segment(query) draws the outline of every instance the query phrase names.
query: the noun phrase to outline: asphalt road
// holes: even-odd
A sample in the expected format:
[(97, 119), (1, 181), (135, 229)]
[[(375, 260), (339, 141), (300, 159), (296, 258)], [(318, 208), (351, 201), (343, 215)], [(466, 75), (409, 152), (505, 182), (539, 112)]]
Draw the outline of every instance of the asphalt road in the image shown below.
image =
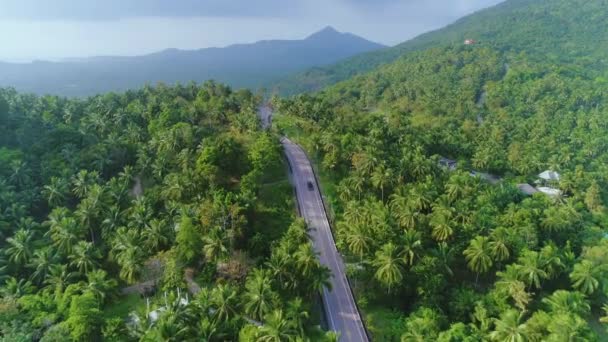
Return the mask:
[[(356, 342), (363, 341), (369, 341), (350, 287), (346, 278), (345, 267), (340, 254), (337, 250), (322, 201), (320, 192), (309, 160), (301, 147), (284, 137), (281, 141), (288, 159), (296, 192), (301, 214), (311, 230), (311, 236), (315, 249), (319, 254), (320, 262), (331, 270), (333, 276), (331, 277), (332, 290), (325, 289), (322, 297), (328, 323), (330, 329), (339, 332), (341, 336), (340, 341)], [(308, 189), (307, 181), (314, 184), (313, 190)]]

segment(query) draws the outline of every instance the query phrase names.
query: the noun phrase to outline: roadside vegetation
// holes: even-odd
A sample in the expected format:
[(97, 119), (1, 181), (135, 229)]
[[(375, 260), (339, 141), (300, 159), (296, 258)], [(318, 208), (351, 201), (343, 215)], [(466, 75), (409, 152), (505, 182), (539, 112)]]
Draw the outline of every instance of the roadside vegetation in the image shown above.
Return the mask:
[[(372, 335), (382, 341), (438, 340), (559, 341), (568, 336), (590, 341), (605, 339), (604, 312), (608, 291), (608, 251), (606, 203), (606, 138), (608, 130), (604, 124), (606, 92), (591, 70), (587, 76), (572, 72), (578, 65), (544, 63), (520, 54), (507, 54), (485, 46), (463, 45), (412, 53), (376, 71), (339, 84), (313, 96), (305, 95), (275, 100), (277, 131), (295, 133), (299, 141), (316, 160), (334, 195), (335, 232), (340, 250), (346, 255), (349, 272)], [(520, 183), (540, 183), (560, 190), (558, 197), (537, 193), (530, 197), (515, 187)], [(495, 185), (469, 173), (472, 169), (502, 175), (502, 181)], [(460, 161), (454, 171), (439, 164), (441, 155)], [(559, 180), (545, 181), (537, 175), (546, 170), (558, 171)]]
[(10, 89), (0, 90), (0, 338), (4, 341), (50, 341), (225, 340), (282, 340), (308, 336), (325, 339), (320, 329), (315, 299), (330, 276), (315, 258), (304, 223), (295, 219), (294, 205), (277, 136), (260, 130), (256, 111), (261, 100), (248, 91), (235, 91), (210, 81), (201, 86), (150, 87), (121, 94), (105, 94), (82, 100), (22, 95)]

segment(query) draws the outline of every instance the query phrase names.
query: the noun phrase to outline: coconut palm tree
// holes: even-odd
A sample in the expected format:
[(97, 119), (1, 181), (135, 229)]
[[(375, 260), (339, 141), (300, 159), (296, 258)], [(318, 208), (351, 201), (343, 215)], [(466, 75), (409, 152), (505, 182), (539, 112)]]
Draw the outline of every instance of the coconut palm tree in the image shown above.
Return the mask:
[(330, 269), (325, 266), (318, 264), (316, 270), (307, 278), (308, 284), (307, 293), (312, 294), (321, 294), (325, 288), (326, 289), (331, 290), (332, 286), (330, 280), (332, 276)]
[(67, 181), (63, 178), (59, 177), (51, 177), (50, 184), (44, 186), (42, 192), (43, 196), (47, 199), (47, 201), (50, 207), (56, 207), (64, 203), (67, 194), (69, 190)]
[(45, 286), (54, 292), (55, 300), (57, 300), (60, 298), (67, 286), (73, 283), (78, 278), (78, 273), (73, 272), (69, 271), (67, 265), (54, 264), (50, 268), (49, 274), (44, 281)]
[(45, 279), (49, 273), (52, 266), (56, 264), (57, 260), (56, 255), (52, 252), (50, 248), (45, 248), (41, 249), (37, 249), (34, 253), (32, 258), (28, 266), (34, 270), (30, 278), (33, 282), (37, 284), (41, 284)]
[(91, 186), (98, 181), (99, 175), (96, 171), (90, 172), (86, 170), (80, 170), (72, 179), (72, 186), (73, 184), (72, 192), (79, 198), (83, 199), (87, 194)]
[(604, 304), (602, 307), (602, 310), (604, 314), (604, 316), (600, 317), (600, 322), (604, 323), (608, 323), (608, 304)]
[(434, 239), (438, 241), (446, 241), (453, 235), (454, 231), (454, 223), (452, 220), (452, 213), (450, 209), (443, 207), (434, 207), (432, 215), (431, 213), (430, 225), (432, 229), (431, 234)]
[(384, 192), (386, 187), (391, 185), (394, 181), (394, 173), (392, 169), (387, 167), (383, 164), (381, 164), (375, 167), (371, 175), (371, 181), (373, 186), (381, 191), (381, 199), (384, 203)]
[(449, 276), (453, 276), (454, 274), (452, 270), (450, 265), (451, 265), (454, 258), (454, 249), (448, 246), (447, 242), (441, 242), (436, 246), (438, 247), (431, 250), (431, 254), (439, 261), (442, 267)]
[(296, 325), (301, 336), (304, 336), (304, 330), (305, 324), (309, 318), (309, 314), (305, 307), (302, 298), (296, 297), (288, 302), (286, 312), (287, 316), (294, 321)]
[(82, 228), (74, 218), (70, 217), (62, 217), (58, 223), (53, 219), (49, 230), (47, 233), (50, 237), (52, 241), (52, 245), (57, 251), (63, 255), (67, 255), (71, 254), (76, 243), (83, 238), (84, 232)]
[(343, 235), (347, 246), (350, 252), (357, 256), (362, 260), (364, 255), (368, 252), (371, 246), (372, 240), (368, 235), (368, 232), (366, 232), (363, 225), (359, 224), (352, 225), (344, 224), (347, 228), (345, 230)]
[(282, 310), (278, 309), (267, 315), (264, 319), (264, 325), (260, 327), (257, 337), (257, 341), (264, 342), (273, 342), (294, 341), (298, 336), (297, 328), (293, 321), (286, 318)]
[(317, 257), (318, 253), (315, 252), (311, 243), (301, 244), (298, 248), (294, 254), (295, 262), (302, 275), (306, 276), (310, 275), (312, 272), (316, 270), (318, 263)]
[(134, 283), (139, 275), (143, 267), (145, 259), (144, 252), (140, 246), (132, 245), (121, 251), (117, 255), (116, 259), (121, 269), (119, 273), (120, 277), (130, 284)]
[(14, 277), (9, 277), (5, 282), (3, 287), (0, 288), (0, 293), (3, 297), (7, 297), (18, 298), (24, 295), (30, 294), (34, 292), (35, 288), (30, 281), (22, 278), (18, 279)]
[(537, 289), (541, 288), (541, 281), (548, 278), (547, 272), (543, 270), (542, 266), (542, 262), (538, 252), (526, 250), (518, 259), (518, 272), (520, 277), (529, 288), (533, 286), (537, 288)]
[(382, 249), (376, 252), (375, 258), (372, 263), (376, 268), (375, 278), (381, 283), (386, 286), (390, 292), (391, 288), (402, 280), (403, 276), (403, 258), (400, 254), (397, 247), (392, 243), (389, 242), (382, 247)]
[(523, 342), (527, 341), (527, 326), (525, 323), (521, 323), (522, 318), (522, 314), (521, 314), (515, 310), (509, 310), (502, 313), (500, 319), (494, 319), (495, 326), (494, 331), (490, 332), (489, 337), (491, 341), (506, 342)]
[(393, 215), (397, 220), (400, 226), (406, 229), (414, 229), (416, 226), (417, 220), (419, 213), (417, 209), (415, 209), (406, 196), (398, 194), (392, 194), (391, 197), (390, 207)]
[(572, 282), (572, 286), (582, 292), (589, 295), (594, 293), (598, 288), (600, 283), (598, 275), (598, 269), (591, 260), (583, 260), (579, 263), (575, 264), (573, 270), (570, 274), (570, 278)]
[(463, 253), (467, 261), (468, 268), (476, 273), (476, 285), (478, 281), (479, 274), (487, 272), (491, 268), (493, 264), (491, 256), (491, 248), (487, 237), (478, 236), (471, 241), (467, 249)]
[(256, 269), (248, 276), (245, 286), (245, 292), (243, 296), (244, 308), (245, 313), (254, 319), (261, 320), (264, 316), (272, 311), (276, 307), (279, 300), (278, 294), (274, 292), (271, 285), (272, 280), (268, 271)]
[(415, 259), (417, 257), (421, 254), (423, 249), (422, 244), (421, 236), (419, 232), (412, 230), (406, 230), (401, 241), (403, 259), (405, 264), (409, 266), (412, 266)]
[(577, 291), (558, 290), (549, 296), (542, 299), (542, 302), (548, 306), (551, 312), (556, 313), (573, 313), (585, 318), (590, 312), (590, 306), (588, 301), (586, 300), (585, 295)]
[(92, 292), (98, 299), (100, 303), (104, 303), (107, 297), (113, 293), (116, 289), (117, 283), (115, 279), (108, 278), (107, 272), (101, 269), (97, 269), (87, 273), (86, 289)]
[(20, 229), (11, 237), (6, 239), (8, 246), (4, 251), (8, 258), (10, 262), (18, 266), (23, 266), (27, 264), (30, 260), (33, 254), (34, 249), (34, 232), (29, 230)]
[(214, 318), (216, 319), (216, 322), (226, 322), (235, 316), (237, 307), (237, 292), (231, 285), (227, 284), (220, 284), (211, 291), (210, 296), (210, 302), (212, 306), (215, 310)]
[(493, 230), (490, 235), (490, 240), (489, 245), (491, 252), (492, 258), (498, 262), (506, 261), (510, 256), (510, 252), (508, 236), (508, 231), (504, 227), (500, 227)]
[(93, 244), (93, 243), (85, 241), (79, 241), (74, 247), (73, 252), (67, 257), (70, 261), (70, 265), (74, 267), (82, 273), (87, 274), (91, 270), (97, 267), (98, 263), (97, 259), (101, 258), (100, 257), (100, 253)]
[(170, 231), (165, 220), (153, 219), (146, 225), (141, 232), (141, 235), (143, 239), (145, 248), (148, 250), (155, 252), (166, 246), (169, 242)]
[(539, 255), (540, 260), (542, 267), (547, 273), (548, 277), (552, 279), (559, 277), (566, 267), (562, 259), (566, 259), (561, 255), (564, 255), (554, 243), (550, 241), (550, 243), (546, 245), (540, 250)]
[(228, 253), (228, 241), (223, 232), (218, 228), (211, 230), (209, 234), (202, 238), (204, 243), (203, 250), (206, 259), (213, 262), (220, 260), (225, 257)]
[(508, 294), (513, 300), (516, 306), (522, 311), (526, 310), (527, 306), (531, 299), (531, 294), (526, 291), (526, 285), (520, 280), (519, 265), (513, 264), (511, 265), (507, 265), (506, 270), (497, 272), (498, 280), (495, 285), (498, 291)]

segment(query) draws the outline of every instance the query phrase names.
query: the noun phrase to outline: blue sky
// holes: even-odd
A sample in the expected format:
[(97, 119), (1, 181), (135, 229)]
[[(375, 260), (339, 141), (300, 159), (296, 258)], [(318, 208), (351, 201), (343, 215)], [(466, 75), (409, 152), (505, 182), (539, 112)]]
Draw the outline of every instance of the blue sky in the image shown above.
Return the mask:
[(264, 39), (300, 39), (328, 25), (334, 26), (338, 30), (351, 32), (381, 43), (392, 45), (405, 41), (421, 33), (444, 26), (463, 16), (483, 8), (497, 4), (503, 0), (102, 0), (0, 0), (0, 40), (2, 44), (0, 51), (0, 60), (21, 61), (36, 59), (55, 59), (101, 55), (138, 55), (169, 48), (191, 49), (251, 42)]

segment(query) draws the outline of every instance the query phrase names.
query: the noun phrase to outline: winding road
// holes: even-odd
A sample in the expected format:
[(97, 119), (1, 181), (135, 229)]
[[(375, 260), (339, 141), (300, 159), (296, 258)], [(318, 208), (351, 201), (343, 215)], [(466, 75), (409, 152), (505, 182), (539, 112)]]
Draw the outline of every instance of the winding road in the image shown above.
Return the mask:
[[(334, 331), (339, 332), (341, 336), (340, 341), (357, 342), (369, 340), (345, 273), (345, 267), (341, 256), (337, 250), (313, 170), (310, 162), (307, 156), (300, 146), (283, 137), (281, 141), (288, 160), (301, 214), (311, 230), (311, 236), (315, 250), (319, 253), (320, 262), (331, 270), (332, 278), (330, 279), (332, 290), (324, 289), (322, 297), (329, 328)], [(308, 182), (313, 183), (313, 189), (309, 189)]]

